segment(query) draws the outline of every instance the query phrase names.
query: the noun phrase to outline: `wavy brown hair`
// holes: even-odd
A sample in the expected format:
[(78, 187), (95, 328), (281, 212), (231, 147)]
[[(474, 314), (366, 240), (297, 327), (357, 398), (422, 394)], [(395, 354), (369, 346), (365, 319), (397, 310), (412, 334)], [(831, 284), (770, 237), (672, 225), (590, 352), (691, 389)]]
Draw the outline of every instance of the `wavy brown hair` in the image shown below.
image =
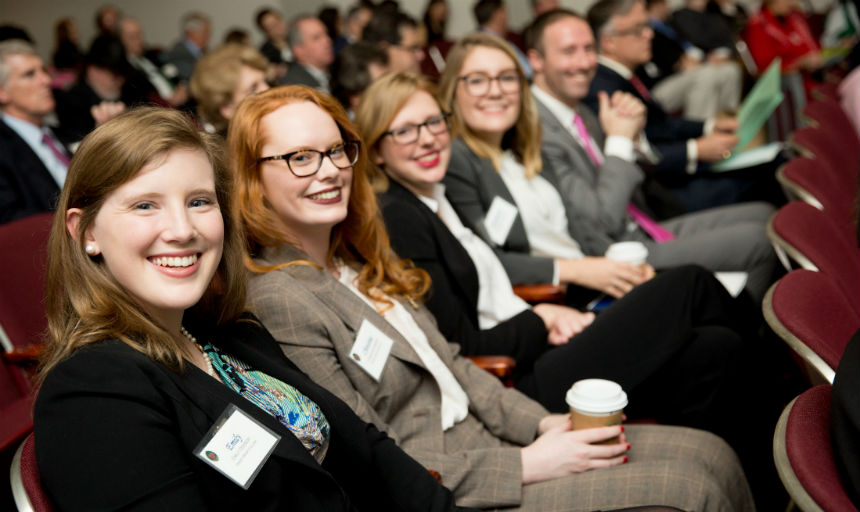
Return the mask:
[(355, 124), (362, 138), (368, 147), (369, 177), (375, 189), (381, 192), (387, 190), (388, 178), (383, 169), (375, 163), (378, 155), (378, 143), (389, 129), (392, 121), (416, 91), (423, 91), (436, 98), (436, 85), (425, 76), (414, 72), (397, 72), (384, 75), (371, 84), (362, 95), (361, 100), (355, 111)]
[[(461, 137), (470, 149), (479, 156), (492, 161), (495, 169), (499, 171), (500, 159), (503, 150), (511, 149), (515, 156), (525, 168), (527, 177), (531, 178), (541, 171), (542, 164), (540, 152), (541, 138), (541, 127), (537, 110), (522, 69), (516, 56), (507, 42), (497, 37), (486, 33), (476, 32), (463, 38), (450, 49), (446, 61), (446, 67), (440, 78), (439, 84), (439, 97), (441, 105), (451, 113), (452, 136)], [(464, 62), (472, 50), (477, 47), (487, 47), (502, 51), (510, 58), (520, 77), (520, 113), (515, 125), (504, 134), (501, 148), (497, 148), (481, 139), (464, 121), (461, 114), (456, 107), (456, 96), (461, 82), (460, 75)]]
[[(258, 255), (261, 248), (287, 243), (299, 247), (298, 241), (292, 239), (282, 226), (282, 222), (264, 196), (259, 159), (267, 136), (261, 126), (263, 118), (279, 108), (292, 103), (307, 102), (314, 104), (330, 115), (337, 125), (344, 140), (353, 140), (361, 143), (358, 160), (353, 166), (353, 175), (346, 218), (332, 229), (328, 262), (336, 258), (361, 265), (356, 285), (362, 293), (375, 299), (387, 302), (377, 289), (390, 296), (399, 296), (409, 299), (418, 299), (429, 289), (429, 278), (425, 271), (415, 268), (410, 262), (400, 259), (391, 249), (388, 235), (379, 211), (376, 198), (367, 176), (368, 161), (366, 147), (341, 105), (333, 97), (308, 87), (295, 85), (278, 87), (250, 97), (243, 101), (231, 122), (228, 134), (231, 167), (237, 179), (238, 204), (241, 218), (248, 236), (248, 248), (252, 257)], [(276, 270), (297, 262), (271, 266), (261, 266), (249, 258), (245, 264), (252, 272), (263, 273)]]
[[(245, 296), (244, 243), (242, 231), (234, 210), (231, 177), (216, 137), (199, 132), (185, 115), (176, 111), (152, 107), (143, 107), (125, 113), (98, 128), (85, 138), (72, 159), (49, 237), (46, 277), (46, 301), (48, 333), (39, 376), (39, 383), (50, 370), (80, 347), (106, 339), (118, 339), (147, 356), (175, 370), (183, 370), (184, 349), (110, 273), (102, 257), (87, 255), (84, 249), (85, 235), (108, 196), (121, 186), (136, 177), (143, 168), (160, 164), (174, 150), (194, 150), (205, 154), (214, 169), (216, 194), (224, 224), (224, 241), (223, 254), (213, 279), (200, 301), (187, 312), (211, 326), (237, 319), (244, 309)], [(82, 210), (76, 233), (72, 234), (67, 229), (65, 213), (70, 207)]]

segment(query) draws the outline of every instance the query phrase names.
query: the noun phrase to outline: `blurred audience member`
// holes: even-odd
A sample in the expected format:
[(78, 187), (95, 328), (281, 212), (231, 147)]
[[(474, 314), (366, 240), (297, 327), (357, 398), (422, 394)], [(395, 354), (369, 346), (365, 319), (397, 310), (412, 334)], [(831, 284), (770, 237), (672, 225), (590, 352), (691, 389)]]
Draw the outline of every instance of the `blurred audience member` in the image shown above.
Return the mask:
[(265, 76), (268, 64), (267, 59), (254, 48), (235, 44), (226, 44), (201, 58), (192, 77), (190, 85), (191, 93), (197, 102), (197, 111), (207, 131), (226, 136), (229, 121), (241, 101), (248, 96), (269, 89)]
[(831, 9), (826, 18), (823, 32), (820, 39), (822, 47), (841, 47), (849, 48), (857, 43), (858, 37), (858, 33), (860, 33), (860, 18), (858, 15), (857, 5), (850, 0), (837, 0)]
[(134, 18), (124, 17), (118, 23), (118, 35), (125, 51), (125, 56), (129, 63), (136, 71), (129, 79), (127, 87), (140, 97), (145, 97), (151, 101), (167, 106), (178, 107), (184, 105), (188, 100), (188, 91), (187, 84), (181, 83), (175, 85), (166, 77), (155, 63), (157, 59), (154, 52), (147, 52), (143, 30), (140, 22)]
[(672, 13), (671, 24), (679, 33), (681, 37), (702, 50), (708, 55), (709, 60), (714, 60), (718, 58), (724, 60), (731, 57), (734, 53), (735, 31), (732, 24), (722, 15), (708, 9), (708, 0), (686, 0), (684, 6)]
[(57, 115), (61, 124), (73, 140), (81, 140), (96, 127), (125, 111), (128, 106), (138, 103), (145, 99), (137, 92), (124, 87), (132, 69), (125, 56), (125, 51), (119, 40), (113, 36), (104, 36), (95, 39), (85, 58), (84, 69), (76, 84), (67, 91), (59, 92), (57, 98)]
[(224, 38), (223, 44), (237, 44), (247, 46), (252, 46), (252, 42), (251, 37), (247, 30), (238, 27), (234, 27), (228, 30)]
[(636, 70), (637, 75), (651, 90), (655, 98), (669, 111), (682, 111), (685, 118), (703, 121), (716, 116), (719, 112), (734, 113), (739, 106), (741, 94), (742, 78), (740, 66), (730, 59), (733, 51), (725, 46), (706, 51), (686, 39), (668, 24), (669, 8), (666, 0), (648, 0), (646, 4), (653, 33), (651, 61)]
[(775, 58), (781, 58), (781, 69), (785, 72), (800, 71), (808, 94), (817, 83), (812, 74), (822, 69), (825, 63), (820, 53), (820, 47), (795, 0), (764, 0), (760, 10), (750, 18), (744, 34), (744, 38), (759, 70), (765, 70)]
[(97, 10), (95, 20), (96, 30), (97, 32), (95, 38), (105, 35), (116, 35), (118, 29), (117, 24), (121, 15), (120, 9), (116, 6), (111, 4), (107, 4), (102, 6)]
[(327, 34), (332, 41), (336, 41), (340, 36), (342, 23), (339, 10), (335, 7), (328, 5), (324, 5), (318, 12), (317, 17), (324, 25), (326, 28)]
[(66, 17), (59, 20), (55, 26), (55, 48), (52, 58), (53, 65), (52, 74), (52, 88), (66, 89), (72, 85), (81, 69), (83, 56), (78, 44), (78, 32), (74, 18)]
[(847, 115), (852, 122), (858, 134), (860, 134), (860, 94), (857, 93), (860, 91), (860, 67), (855, 67), (843, 80), (840, 84), (839, 89), (841, 97), (840, 102)]
[(33, 39), (26, 30), (18, 26), (10, 24), (0, 25), (0, 41), (15, 39), (21, 40), (30, 44), (33, 44)]
[(504, 0), (479, 0), (474, 4), (473, 11), (479, 30), (501, 38), (507, 41), (516, 55), (518, 61), (524, 72), (527, 79), (531, 81), (532, 75), (532, 70), (529, 62), (521, 48), (521, 40), (518, 34), (511, 32), (508, 25), (509, 21), (507, 9)]
[(45, 125), (44, 120), (55, 109), (55, 102), (50, 85), (50, 78), (41, 59), (30, 44), (22, 40), (7, 40), (0, 43), (0, 153), (0, 224), (41, 212), (52, 211), (55, 207), (58, 194), (65, 180), (70, 154), (50, 128)]
[(444, 69), (447, 54), (454, 42), (446, 37), (446, 29), (449, 13), (447, 0), (429, 0), (424, 12), (422, 25), (420, 27), (420, 37), (425, 43), (425, 55), (421, 65), (421, 70), (424, 74), (434, 78), (438, 77)]
[(531, 4), (535, 17), (547, 12), (560, 8), (560, 4), (558, 0), (531, 0)]
[(370, 7), (359, 3), (350, 8), (347, 12), (343, 25), (343, 29), (337, 39), (334, 40), (334, 50), (336, 54), (340, 52), (347, 45), (361, 40), (362, 32), (372, 16), (372, 11)]
[(332, 62), (334, 57), (332, 42), (328, 35), (324, 24), (317, 18), (308, 14), (300, 14), (292, 19), (289, 25), (288, 38), (290, 49), (294, 57), (294, 62), (289, 68), (285, 76), (280, 80), (280, 84), (290, 84), (305, 85), (329, 92), (330, 88), (328, 69)]
[(163, 63), (170, 65), (164, 68), (168, 77), (179, 83), (188, 83), (193, 72), (197, 61), (205, 52), (211, 36), (211, 22), (208, 16), (199, 12), (189, 12), (182, 16), (181, 26), (183, 34), (183, 39), (176, 43), (163, 57)]
[(259, 10), (255, 16), (255, 20), (258, 27), (265, 35), (266, 39), (260, 47), (260, 52), (269, 60), (270, 64), (267, 77), (270, 82), (276, 83), (287, 73), (288, 63), (292, 61), (293, 57), (287, 42), (287, 25), (281, 14), (272, 8), (265, 7)]
[(377, 8), (373, 13), (372, 17), (365, 27), (362, 34), (362, 40), (375, 44), (387, 52), (390, 72), (407, 71), (419, 72), (424, 55), (415, 19), (398, 10), (387, 8)]
[(386, 52), (377, 46), (367, 42), (359, 41), (343, 48), (336, 58), (332, 67), (333, 88), (332, 93), (344, 107), (351, 118), (363, 92), (370, 84), (385, 73), (388, 68), (388, 60)]

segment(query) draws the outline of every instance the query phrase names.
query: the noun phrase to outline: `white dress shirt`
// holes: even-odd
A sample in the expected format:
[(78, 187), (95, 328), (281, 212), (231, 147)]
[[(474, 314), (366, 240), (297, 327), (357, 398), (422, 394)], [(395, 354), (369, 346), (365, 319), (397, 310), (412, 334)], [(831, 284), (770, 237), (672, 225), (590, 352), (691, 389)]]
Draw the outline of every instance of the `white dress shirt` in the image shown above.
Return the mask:
[(63, 144), (55, 137), (49, 128), (45, 126), (41, 128), (28, 122), (12, 116), (4, 115), (2, 119), (14, 132), (20, 136), (31, 149), (35, 152), (59, 187), (62, 188), (65, 180), (68, 169), (66, 164), (58, 159), (53, 152), (47, 145), (43, 143), (43, 134), (47, 133), (54, 141), (55, 145), (59, 148), (64, 148)]
[(477, 272), (478, 278), (478, 319), (480, 329), (489, 329), (531, 307), (516, 295), (504, 268), (490, 247), (469, 229), (463, 225), (459, 217), (446, 197), (444, 185), (438, 183), (434, 186), (433, 197), (416, 196), (438, 216), (467, 252)]
[(440, 390), (441, 400), (441, 421), (443, 430), (447, 430), (466, 418), (468, 413), (469, 401), (468, 397), (453, 374), (430, 345), (424, 332), (412, 316), (401, 303), (395, 300), (391, 300), (393, 306), (376, 302), (362, 293), (355, 285), (355, 281), (358, 275), (356, 271), (344, 264), (338, 264), (339, 281), (371, 307), (380, 312), (384, 319), (404, 337), (421, 360), (425, 367), (432, 375)]
[(500, 160), (500, 175), (516, 204), (524, 225), (532, 255), (568, 259), (580, 259), (584, 257), (579, 245), (569, 234), (565, 208), (560, 195), (554, 186), (540, 175), (528, 179), (525, 175), (525, 169), (509, 150), (504, 152)]

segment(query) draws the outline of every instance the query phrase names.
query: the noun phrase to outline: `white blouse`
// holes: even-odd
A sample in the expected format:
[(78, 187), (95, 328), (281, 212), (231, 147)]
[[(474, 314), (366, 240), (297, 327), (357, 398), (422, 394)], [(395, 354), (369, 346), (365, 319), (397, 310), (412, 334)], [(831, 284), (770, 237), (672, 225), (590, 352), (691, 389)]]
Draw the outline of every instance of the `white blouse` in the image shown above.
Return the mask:
[(580, 259), (584, 257), (579, 245), (568, 233), (568, 224), (565, 208), (560, 195), (555, 187), (539, 174), (529, 180), (525, 175), (525, 168), (517, 160), (509, 149), (503, 153), (500, 163), (500, 175), (515, 202), (524, 225), (532, 255), (568, 259)]
[(446, 197), (444, 185), (438, 183), (434, 186), (433, 199), (418, 195), (417, 197), (431, 209), (442, 221), (467, 252), (477, 272), (478, 278), (478, 319), (480, 329), (489, 329), (531, 307), (515, 294), (505, 269), (492, 250), (483, 240), (462, 224), (461, 220)]
[(336, 267), (339, 274), (339, 281), (371, 307), (380, 312), (384, 319), (402, 335), (408, 342), (437, 383), (441, 396), (441, 421), (443, 430), (447, 430), (467, 417), (469, 402), (468, 397), (453, 374), (430, 345), (424, 332), (406, 308), (399, 301), (391, 300), (393, 306), (389, 307), (385, 304), (376, 302), (362, 293), (355, 285), (355, 280), (358, 276), (357, 272), (350, 267), (341, 263)]

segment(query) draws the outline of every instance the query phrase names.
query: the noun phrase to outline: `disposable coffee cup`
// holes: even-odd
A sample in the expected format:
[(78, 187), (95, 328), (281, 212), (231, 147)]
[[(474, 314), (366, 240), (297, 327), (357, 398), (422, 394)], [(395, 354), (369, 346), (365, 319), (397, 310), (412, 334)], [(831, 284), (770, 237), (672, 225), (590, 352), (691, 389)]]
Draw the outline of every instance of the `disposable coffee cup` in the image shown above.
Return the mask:
[[(621, 425), (623, 416), (623, 410), (628, 404), (627, 396), (619, 384), (609, 380), (599, 379), (586, 379), (575, 382), (566, 395), (566, 401), (570, 409), (572, 429), (576, 430), (608, 426)], [(619, 438), (615, 437), (598, 444), (613, 444), (619, 442)]]
[(645, 263), (648, 255), (648, 250), (643, 243), (635, 241), (628, 241), (626, 242), (620, 242), (612, 244), (608, 247), (605, 253), (605, 257), (611, 260), (629, 263), (633, 265), (640, 265)]

